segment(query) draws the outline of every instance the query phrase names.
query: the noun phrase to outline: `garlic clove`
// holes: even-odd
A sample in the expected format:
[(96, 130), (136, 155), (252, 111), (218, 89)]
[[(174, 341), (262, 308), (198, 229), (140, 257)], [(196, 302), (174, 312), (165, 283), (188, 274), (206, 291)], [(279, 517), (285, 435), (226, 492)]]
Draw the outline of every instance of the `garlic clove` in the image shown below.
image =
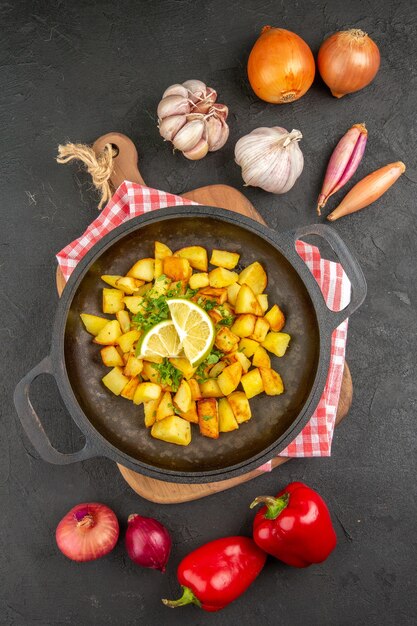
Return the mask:
[(213, 152), (219, 150), (226, 142), (229, 136), (229, 128), (227, 124), (220, 118), (214, 116), (206, 119), (206, 129), (207, 139), (209, 146), (209, 151)]
[(186, 124), (187, 120), (187, 115), (173, 115), (162, 119), (159, 125), (159, 130), (160, 134), (165, 140), (172, 141), (174, 137), (181, 128)]
[(224, 104), (218, 103), (214, 103), (211, 108), (210, 107), (209, 113), (214, 112), (219, 116), (223, 117), (224, 120), (226, 120), (228, 116), (228, 107)]
[(195, 103), (202, 99), (206, 96), (206, 92), (207, 88), (205, 83), (196, 79), (192, 79), (184, 82), (182, 85), (187, 89), (190, 100)]
[(162, 99), (168, 96), (173, 95), (179, 95), (185, 98), (188, 98), (188, 92), (186, 88), (182, 85), (180, 84), (174, 84), (172, 85), (166, 89), (162, 96)]
[(217, 98), (217, 92), (208, 86), (206, 94), (203, 100), (199, 101), (193, 105), (193, 111), (197, 111), (201, 113), (208, 113), (212, 106), (215, 102)]
[(203, 120), (196, 119), (186, 123), (178, 132), (175, 136), (172, 141), (175, 148), (184, 152), (192, 150), (200, 140), (202, 138), (205, 128), (205, 124)]
[(185, 157), (190, 160), (197, 160), (201, 159), (206, 156), (209, 149), (208, 141), (203, 138), (201, 138), (199, 142), (190, 150), (183, 152)]
[(190, 104), (187, 99), (179, 95), (171, 95), (162, 99), (159, 104), (157, 109), (157, 113), (159, 120), (161, 120), (169, 116), (186, 114), (190, 112)]

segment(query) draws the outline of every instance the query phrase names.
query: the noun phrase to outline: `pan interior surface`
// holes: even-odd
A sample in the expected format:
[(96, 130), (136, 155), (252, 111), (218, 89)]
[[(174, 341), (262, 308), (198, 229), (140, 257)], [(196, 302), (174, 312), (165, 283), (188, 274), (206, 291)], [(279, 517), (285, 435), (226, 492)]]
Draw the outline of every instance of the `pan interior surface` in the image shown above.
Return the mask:
[[(307, 289), (296, 271), (283, 255), (269, 242), (242, 226), (212, 217), (201, 216), (184, 217), (180, 216), (144, 224), (111, 245), (90, 267), (79, 284), (71, 304), (66, 323), (64, 344), (65, 364), (71, 387), (82, 410), (92, 425), (109, 443), (132, 459), (146, 464), (160, 471), (169, 470), (173, 472), (204, 472), (225, 470), (234, 465), (246, 462), (280, 440), (296, 420), (308, 398), (314, 382), (319, 358), (319, 330), (315, 310)], [(108, 370), (101, 362), (100, 348), (85, 330), (80, 318), (80, 312), (101, 315), (102, 288), (106, 286), (100, 279), (101, 274), (124, 275), (137, 259), (154, 256), (154, 240), (166, 243), (174, 251), (187, 245), (202, 245), (210, 251), (215, 248), (238, 252), (242, 255), (238, 269), (258, 260), (267, 270), (269, 305), (276, 303), (281, 307), (287, 318), (285, 329), (292, 337), (287, 354), (281, 359), (271, 355), (272, 367), (282, 375), (286, 393), (273, 397), (262, 394), (250, 399), (253, 418), (231, 433), (221, 433), (219, 439), (215, 440), (200, 436), (197, 425), (192, 425), (192, 441), (188, 447), (177, 446), (154, 439), (144, 424), (143, 407), (112, 394), (101, 384), (101, 379)]]

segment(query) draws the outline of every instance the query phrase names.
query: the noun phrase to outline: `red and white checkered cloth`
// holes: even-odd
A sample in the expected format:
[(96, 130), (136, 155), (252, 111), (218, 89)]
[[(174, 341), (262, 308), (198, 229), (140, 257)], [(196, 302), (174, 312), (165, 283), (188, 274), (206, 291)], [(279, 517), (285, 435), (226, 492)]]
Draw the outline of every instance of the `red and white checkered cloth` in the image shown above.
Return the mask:
[[(108, 204), (82, 235), (57, 254), (58, 263), (67, 281), (77, 264), (92, 246), (110, 231), (129, 219), (160, 208), (198, 204), (187, 199), (155, 189), (126, 181), (121, 184)], [(334, 332), (332, 336), (330, 368), (325, 388), (317, 408), (306, 426), (280, 455), (287, 457), (301, 457), (330, 456), (333, 435), (343, 373), (348, 323), (346, 319)], [(340, 310), (348, 304), (350, 297), (350, 283), (340, 264), (329, 261), (321, 258), (318, 248), (301, 241), (296, 241), (297, 251), (315, 277), (322, 291), (325, 301), (331, 310)], [(270, 462), (261, 467), (266, 471), (271, 469)]]

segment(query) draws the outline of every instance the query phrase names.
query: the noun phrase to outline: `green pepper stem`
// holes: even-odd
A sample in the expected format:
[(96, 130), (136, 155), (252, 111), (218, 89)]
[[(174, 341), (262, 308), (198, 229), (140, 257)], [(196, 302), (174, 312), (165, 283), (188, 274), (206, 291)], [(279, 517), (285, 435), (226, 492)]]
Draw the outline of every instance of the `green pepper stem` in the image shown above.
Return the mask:
[(286, 508), (289, 502), (290, 494), (286, 492), (281, 497), (277, 498), (270, 496), (259, 496), (251, 503), (250, 508), (253, 508), (259, 504), (263, 504), (267, 507), (267, 511), (265, 514), (265, 519), (274, 520), (279, 516), (282, 511)]
[(172, 608), (174, 608), (190, 604), (194, 604), (199, 607), (201, 607), (201, 603), (191, 590), (191, 589), (185, 586), (182, 586), (183, 594), (180, 599), (174, 600), (162, 599), (163, 604)]

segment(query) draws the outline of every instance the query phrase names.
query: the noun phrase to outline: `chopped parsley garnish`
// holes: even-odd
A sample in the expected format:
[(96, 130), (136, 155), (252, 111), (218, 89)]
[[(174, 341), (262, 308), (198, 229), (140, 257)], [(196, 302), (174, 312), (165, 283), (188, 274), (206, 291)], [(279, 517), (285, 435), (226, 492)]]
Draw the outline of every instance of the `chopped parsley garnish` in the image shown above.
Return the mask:
[[(176, 392), (183, 377), (182, 372), (175, 367), (168, 359), (169, 358), (164, 358), (163, 363), (159, 364), (154, 363), (153, 367), (158, 371), (159, 375), (160, 382), (164, 385), (170, 386), (174, 392)], [(169, 408), (174, 408), (173, 406)]]
[(231, 327), (234, 322), (235, 316), (231, 314), (227, 308), (222, 305), (221, 305), (217, 307), (217, 309), (222, 316), (222, 318), (217, 324), (217, 326), (226, 326)]
[[(145, 293), (140, 312), (133, 316), (132, 321), (137, 325), (138, 329), (145, 331), (149, 330), (157, 324), (170, 318), (169, 308), (166, 299), (178, 297), (190, 299), (195, 296), (198, 290), (194, 290), (187, 288), (186, 294), (181, 294), (183, 284), (179, 281), (172, 285), (169, 290), (164, 294), (158, 295), (158, 291), (153, 288)], [(156, 283), (168, 280), (164, 274), (154, 281)]]
[(207, 313), (213, 309), (217, 306), (217, 301), (208, 299), (206, 299), (203, 297), (199, 297), (197, 301), (197, 305), (204, 309)]
[(207, 421), (213, 418), (213, 416), (211, 415), (204, 415), (200, 417), (204, 420)]

